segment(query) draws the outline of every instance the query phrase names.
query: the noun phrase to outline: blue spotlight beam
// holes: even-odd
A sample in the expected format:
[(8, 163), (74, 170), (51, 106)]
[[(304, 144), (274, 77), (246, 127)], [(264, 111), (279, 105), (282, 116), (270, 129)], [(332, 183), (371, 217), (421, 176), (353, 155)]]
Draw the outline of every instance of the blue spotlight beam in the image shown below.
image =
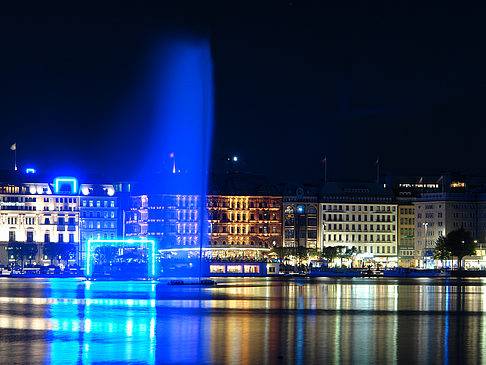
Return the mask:
[(114, 240), (106, 239), (108, 240), (96, 239), (89, 239), (87, 242), (87, 255), (85, 272), (87, 277), (90, 278), (92, 277), (92, 255), (94, 254), (94, 250), (98, 247), (108, 246), (123, 247), (147, 247), (149, 251), (148, 260), (148, 273), (150, 279), (155, 277), (155, 240), (139, 239)]

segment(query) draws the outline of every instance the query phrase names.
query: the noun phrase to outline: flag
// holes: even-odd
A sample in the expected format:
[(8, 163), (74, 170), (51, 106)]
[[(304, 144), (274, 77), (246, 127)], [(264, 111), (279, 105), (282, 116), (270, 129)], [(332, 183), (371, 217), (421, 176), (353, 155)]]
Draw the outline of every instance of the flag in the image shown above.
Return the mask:
[(172, 153), (170, 153), (169, 157), (172, 158), (174, 158), (175, 155), (173, 151)]
[(322, 159), (322, 163), (325, 164), (327, 163), (327, 156), (326, 156)]
[(14, 151), (16, 150), (16, 143), (15, 143), (11, 145), (10, 148), (13, 152)]
[(379, 159), (377, 159), (375, 163), (375, 165), (379, 165)]
[(422, 184), (423, 182), (423, 177), (421, 177), (418, 183), (418, 184)]
[(443, 181), (443, 176), (441, 176), (437, 181), (437, 183), (439, 183)]

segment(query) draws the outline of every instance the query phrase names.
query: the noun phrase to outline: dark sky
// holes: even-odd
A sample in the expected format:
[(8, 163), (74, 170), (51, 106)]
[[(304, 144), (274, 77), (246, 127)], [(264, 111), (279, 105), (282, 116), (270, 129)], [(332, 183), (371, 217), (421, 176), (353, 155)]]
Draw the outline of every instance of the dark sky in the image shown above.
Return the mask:
[(425, 8), (410, 8), (403, 2), (385, 2), (381, 5), (342, 1), (316, 2), (286, 1), (261, 4), (242, 2), (179, 2), (171, 4), (138, 2), (128, 5), (108, 3), (67, 8), (60, 6), (51, 8), (27, 6), (1, 9), (0, 22), (1, 51), (0, 64), (0, 117), (2, 122), (0, 167), (9, 169), (14, 161), (8, 146), (17, 141), (19, 166), (33, 166), (45, 171), (98, 172), (115, 177), (130, 177), (139, 173), (154, 129), (151, 111), (151, 54), (156, 43), (174, 34), (186, 33), (210, 37), (214, 65), (215, 113), (212, 160), (214, 168), (221, 169), (226, 156), (238, 154), (242, 161), (240, 169), (269, 175), (275, 181), (297, 180), (315, 183), (322, 175), (322, 157), (327, 156), (329, 178), (373, 179), (375, 172), (374, 162), (379, 155), (382, 170), (397, 174), (438, 174), (445, 169), (481, 175), (486, 169), (484, 156), (486, 55), (484, 9), (434, 6)]

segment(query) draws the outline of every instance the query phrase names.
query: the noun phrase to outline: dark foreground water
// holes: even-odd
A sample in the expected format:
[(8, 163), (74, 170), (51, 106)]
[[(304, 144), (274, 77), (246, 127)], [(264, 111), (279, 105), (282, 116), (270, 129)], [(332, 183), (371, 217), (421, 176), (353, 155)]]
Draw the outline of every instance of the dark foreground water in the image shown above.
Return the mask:
[(168, 363), (262, 364), (269, 363), (324, 364), (337, 363), (360, 364), (427, 364), (486, 363), (485, 295), (486, 280), (480, 279), (378, 279), (366, 278), (344, 279), (219, 279), (220, 285), (212, 288), (176, 287), (148, 282), (89, 282), (61, 279), (37, 279), (27, 280), (1, 278), (0, 283), (0, 363), (56, 363), (60, 364), (121, 363), (159, 364)]

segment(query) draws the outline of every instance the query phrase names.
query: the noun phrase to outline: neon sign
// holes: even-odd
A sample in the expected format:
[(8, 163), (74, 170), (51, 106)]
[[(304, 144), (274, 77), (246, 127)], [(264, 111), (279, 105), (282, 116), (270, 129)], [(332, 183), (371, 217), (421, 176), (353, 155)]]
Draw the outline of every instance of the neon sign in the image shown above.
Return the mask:
[(98, 247), (108, 246), (123, 247), (129, 247), (146, 246), (148, 250), (148, 276), (153, 279), (155, 275), (155, 240), (137, 239), (129, 239), (125, 240), (115, 239), (89, 239), (87, 242), (86, 275), (89, 279), (92, 275), (92, 271), (94, 250)]
[(56, 194), (61, 193), (59, 192), (65, 193), (66, 191), (60, 189), (66, 185), (70, 186), (70, 189), (72, 194), (76, 194), (78, 190), (78, 182), (76, 178), (72, 177), (58, 177), (54, 179), (54, 190)]

